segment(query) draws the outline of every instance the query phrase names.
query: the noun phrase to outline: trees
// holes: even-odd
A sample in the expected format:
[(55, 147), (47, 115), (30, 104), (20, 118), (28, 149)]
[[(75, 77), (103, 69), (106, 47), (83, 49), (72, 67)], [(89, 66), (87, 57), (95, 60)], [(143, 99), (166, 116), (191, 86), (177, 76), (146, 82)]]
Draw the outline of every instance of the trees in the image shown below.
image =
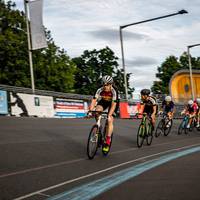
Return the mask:
[[(157, 74), (156, 72), (156, 76), (159, 80), (158, 81), (154, 81), (154, 83), (151, 89), (152, 89), (152, 92), (157, 93), (168, 94), (169, 92), (169, 83), (171, 78), (176, 71), (183, 69), (189, 69), (188, 62), (188, 56), (186, 52), (184, 52), (179, 58), (172, 56), (167, 57), (165, 61), (161, 64), (161, 66), (157, 68), (158, 72)], [(195, 69), (200, 69), (200, 57), (194, 58), (196, 57), (191, 57), (192, 68)]]
[(26, 25), (24, 19), (24, 14), (17, 10), (11, 10), (16, 6), (10, 0), (5, 6), (4, 1), (0, 0), (0, 28), (1, 26), (0, 35), (0, 83), (3, 84), (30, 87), (28, 62), (28, 57), (26, 43), (25, 41), (27, 41), (25, 32), (21, 31), (25, 29)]
[[(98, 50), (95, 49), (91, 51), (86, 50), (80, 57), (72, 59), (68, 56), (65, 50), (56, 46), (51, 36), (50, 31), (45, 30), (48, 46), (47, 48), (36, 50), (33, 51), (33, 66), (35, 82), (35, 89), (52, 90), (59, 92), (74, 92), (82, 94), (93, 94), (100, 84), (100, 78), (106, 74), (112, 75), (120, 93), (124, 93), (124, 81), (123, 70), (119, 68), (118, 59), (114, 54), (114, 52), (108, 47)], [(16, 4), (9, 1), (5, 4), (3, 0), (0, 0), (0, 68), (0, 84), (13, 85), (11, 86), (31, 87), (31, 81), (28, 56), (28, 51), (25, 16), (23, 12), (14, 9)], [(130, 74), (127, 74), (128, 91), (130, 95), (134, 88), (130, 88), (129, 83)]]
[[(76, 65), (77, 67), (77, 71), (75, 77), (75, 90), (77, 93), (84, 94), (93, 94), (96, 90), (101, 84), (101, 77), (105, 75), (111, 75), (113, 78), (118, 89), (120, 93), (124, 93), (124, 79), (123, 70), (119, 69), (118, 60), (118, 59), (114, 54), (114, 53), (109, 47), (105, 47), (105, 48), (99, 50), (93, 49), (95, 50), (89, 51), (87, 50), (82, 53), (84, 54), (79, 57), (74, 58), (73, 61)], [(129, 87), (129, 93), (131, 93), (134, 89)], [(130, 76), (130, 74), (127, 75), (127, 80), (129, 80)]]
[[(9, 1), (5, 4), (3, 0), (0, 0), (0, 27), (2, 27), (0, 30), (0, 81), (1, 84), (26, 87), (31, 87), (28, 53), (26, 30), (26, 26), (24, 13), (18, 10), (14, 10), (16, 4)], [(36, 89), (51, 90), (63, 92), (72, 92), (74, 85), (74, 75), (76, 68), (75, 64), (71, 60), (64, 50), (56, 46), (51, 36), (50, 31), (46, 30), (46, 34), (48, 46), (47, 48), (33, 51), (33, 61), (35, 81), (35, 85)]]

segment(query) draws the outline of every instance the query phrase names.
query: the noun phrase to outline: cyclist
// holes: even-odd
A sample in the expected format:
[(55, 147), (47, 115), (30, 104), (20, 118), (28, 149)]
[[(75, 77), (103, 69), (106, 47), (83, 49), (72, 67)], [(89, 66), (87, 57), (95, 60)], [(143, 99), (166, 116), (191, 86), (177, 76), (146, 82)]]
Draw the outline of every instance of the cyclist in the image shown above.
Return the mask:
[(182, 116), (184, 114), (189, 115), (189, 121), (187, 127), (189, 130), (193, 119), (196, 115), (197, 108), (197, 104), (196, 103), (195, 104), (193, 100), (189, 100), (188, 103), (184, 109), (181, 113)]
[[(172, 119), (173, 118), (174, 110), (174, 102), (172, 100), (171, 96), (166, 96), (162, 103), (161, 110), (158, 112), (161, 114), (163, 113), (167, 115), (169, 119)], [(167, 124), (167, 128), (168, 127), (172, 124)]]
[(108, 127), (106, 131), (106, 138), (105, 143), (103, 147), (103, 151), (108, 152), (110, 147), (111, 142), (111, 138), (113, 131), (113, 122), (114, 120), (113, 115), (115, 114), (118, 97), (117, 96), (117, 92), (115, 88), (114, 90), (113, 83), (113, 78), (110, 76), (106, 75), (102, 77), (103, 86), (97, 90), (95, 95), (92, 100), (89, 110), (90, 111), (91, 111), (95, 108), (96, 111), (100, 111), (100, 112), (105, 110), (108, 109)]
[(196, 100), (198, 108), (197, 109), (196, 116), (197, 114), (196, 118), (197, 116), (197, 126), (195, 127), (199, 128), (200, 126), (200, 98), (197, 98)]
[(150, 118), (151, 122), (153, 126), (153, 129), (151, 130), (154, 130), (156, 117), (157, 111), (157, 107), (156, 98), (152, 96), (150, 96), (150, 90), (148, 89), (142, 89), (140, 93), (141, 93), (141, 110), (143, 110), (143, 113), (147, 113), (147, 114)]

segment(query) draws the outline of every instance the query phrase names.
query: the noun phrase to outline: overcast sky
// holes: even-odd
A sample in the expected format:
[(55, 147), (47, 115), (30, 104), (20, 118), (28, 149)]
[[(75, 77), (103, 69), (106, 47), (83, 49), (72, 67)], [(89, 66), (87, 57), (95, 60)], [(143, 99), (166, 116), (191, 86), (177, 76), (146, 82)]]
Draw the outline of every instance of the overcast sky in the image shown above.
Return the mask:
[[(174, 13), (183, 9), (187, 10), (189, 14), (179, 15), (130, 27), (123, 29), (124, 39), (124, 51), (125, 55), (126, 71), (132, 73), (130, 84), (138, 90), (142, 88), (150, 88), (154, 80), (156, 80), (155, 75), (157, 68), (168, 56), (173, 55), (178, 57), (186, 50), (188, 45), (200, 43), (200, 0), (145, 0), (58, 0), (44, 0), (43, 17), (44, 26), (51, 31), (53, 39), (58, 46), (65, 49), (70, 57), (80, 56), (84, 50), (100, 49), (109, 46), (121, 60), (121, 53), (119, 34), (119, 26), (144, 20)], [(200, 47), (196, 47), (190, 50), (193, 56), (200, 56)], [(17, 6), (20, 10), (24, 9), (23, 4), (23, 0), (15, 0)]]

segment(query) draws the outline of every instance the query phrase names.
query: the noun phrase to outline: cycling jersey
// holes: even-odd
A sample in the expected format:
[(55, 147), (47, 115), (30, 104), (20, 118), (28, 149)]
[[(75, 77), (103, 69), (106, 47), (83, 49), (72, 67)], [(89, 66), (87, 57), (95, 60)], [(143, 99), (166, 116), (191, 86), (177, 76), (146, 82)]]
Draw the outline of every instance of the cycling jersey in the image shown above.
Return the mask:
[(156, 99), (155, 97), (149, 96), (149, 98), (147, 100), (141, 99), (141, 105), (142, 105), (146, 106), (144, 107), (144, 111), (143, 112), (148, 114), (152, 114), (153, 112), (153, 107), (156, 106), (157, 106)]
[(197, 111), (197, 107), (198, 108), (196, 104), (194, 102), (191, 106), (189, 105), (186, 106), (186, 112), (189, 112), (187, 113), (192, 114)]
[(102, 106), (104, 110), (111, 107), (112, 102), (117, 102), (117, 94), (116, 90), (112, 87), (111, 86), (111, 91), (106, 91), (105, 92), (104, 87), (102, 87), (97, 90), (95, 95), (94, 98), (97, 99), (97, 103), (98, 101), (97, 105), (101, 105)]
[(175, 102), (171, 101), (167, 104), (168, 103), (164, 100), (162, 103), (161, 109), (162, 107), (163, 111), (163, 112), (168, 113), (168, 112), (172, 112), (174, 108), (174, 103)]

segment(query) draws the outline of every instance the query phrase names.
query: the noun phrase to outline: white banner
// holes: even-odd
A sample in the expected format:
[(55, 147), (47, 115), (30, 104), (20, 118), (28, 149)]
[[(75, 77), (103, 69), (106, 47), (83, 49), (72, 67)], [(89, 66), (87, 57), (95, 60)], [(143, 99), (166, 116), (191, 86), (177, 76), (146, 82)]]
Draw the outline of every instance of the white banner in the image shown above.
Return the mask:
[(32, 50), (34, 50), (47, 47), (47, 45), (44, 28), (43, 25), (42, 14), (43, 4), (43, 0), (36, 0), (34, 1), (29, 1), (29, 6), (30, 24), (30, 29), (32, 45)]
[(28, 116), (47, 117), (54, 117), (54, 116), (53, 97), (48, 96), (34, 95), (28, 94), (16, 93), (12, 92), (10, 95), (10, 98), (11, 114), (17, 116)]

